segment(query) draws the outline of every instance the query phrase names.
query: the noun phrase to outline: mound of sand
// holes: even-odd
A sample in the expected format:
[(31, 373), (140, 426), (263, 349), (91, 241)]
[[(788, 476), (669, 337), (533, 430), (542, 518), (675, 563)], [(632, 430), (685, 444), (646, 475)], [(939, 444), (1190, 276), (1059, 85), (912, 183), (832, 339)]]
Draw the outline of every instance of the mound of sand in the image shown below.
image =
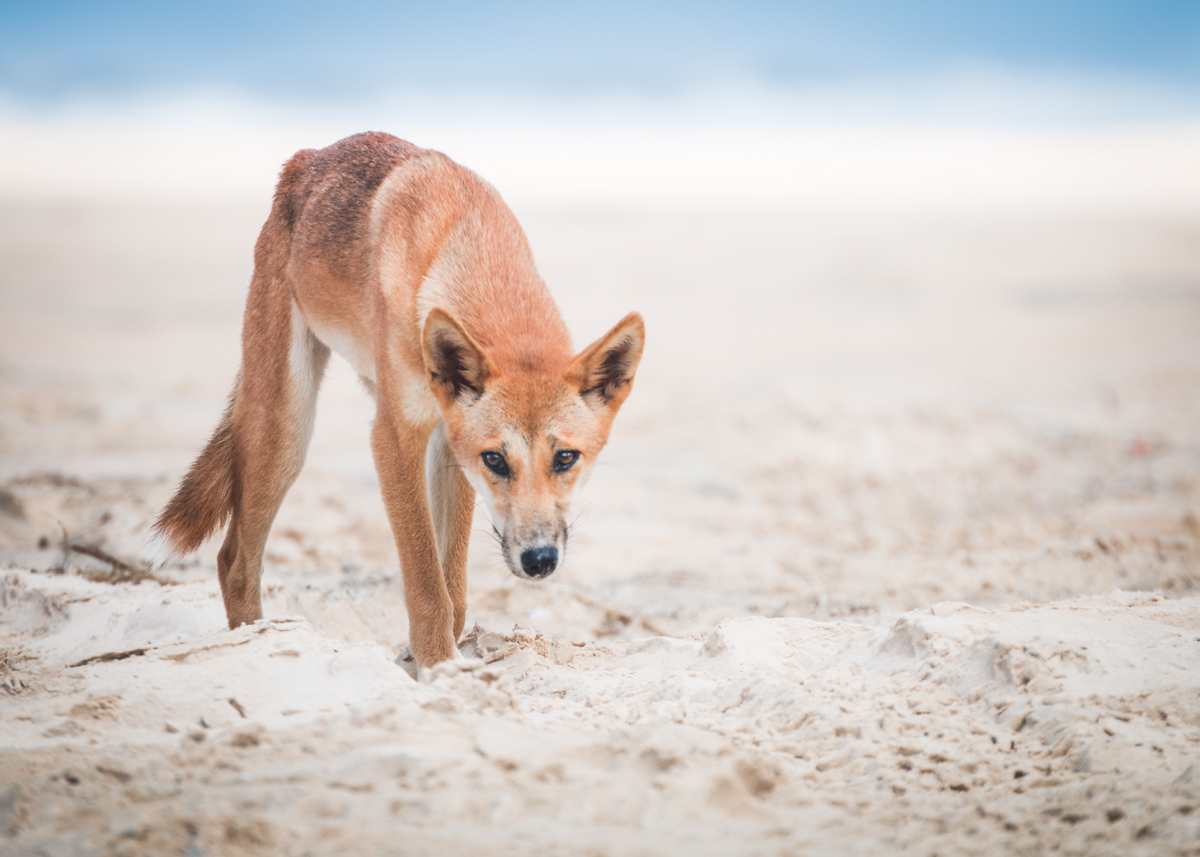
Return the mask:
[(991, 611), (951, 602), (900, 615), (881, 625), (760, 617), (729, 619), (701, 639), (654, 637), (628, 642), (566, 641), (518, 626), (507, 633), (475, 627), (462, 646), (470, 660), (443, 665), (429, 684), (413, 683), (381, 644), (339, 642), (299, 618), (276, 618), (232, 632), (220, 630), (221, 602), (212, 582), (163, 587), (149, 582), (125, 592), (71, 576), (8, 574), (2, 600), (9, 631), (22, 648), (6, 684), (6, 770), (22, 772), (4, 794), (5, 824), (46, 853), (87, 853), (88, 849), (218, 853), (385, 853), (401, 844), (402, 853), (700, 853), (892, 853), (903, 848), (988, 854), (998, 843), (1082, 853), (1119, 852), (1152, 840), (1155, 851), (1186, 851), (1200, 841), (1200, 599), (1117, 592), (1054, 604)]

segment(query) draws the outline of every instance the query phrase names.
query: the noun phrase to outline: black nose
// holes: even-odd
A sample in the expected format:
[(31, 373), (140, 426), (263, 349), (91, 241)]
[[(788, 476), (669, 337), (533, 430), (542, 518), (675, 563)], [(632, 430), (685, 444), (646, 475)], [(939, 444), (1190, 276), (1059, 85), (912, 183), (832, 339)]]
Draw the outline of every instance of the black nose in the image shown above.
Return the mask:
[(558, 555), (557, 548), (550, 546), (526, 549), (521, 555), (521, 564), (523, 569), (530, 577), (541, 578), (548, 576), (553, 572), (557, 565)]

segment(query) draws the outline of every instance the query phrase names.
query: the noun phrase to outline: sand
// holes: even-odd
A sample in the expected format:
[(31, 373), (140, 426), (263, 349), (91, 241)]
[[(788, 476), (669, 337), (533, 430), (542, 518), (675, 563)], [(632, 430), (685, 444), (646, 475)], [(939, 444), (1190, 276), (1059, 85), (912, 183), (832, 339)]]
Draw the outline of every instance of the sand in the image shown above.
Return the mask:
[(282, 509), (266, 551), (264, 622), (226, 631), (215, 576), (215, 544), (144, 579), (146, 527), (214, 425), (236, 368), (241, 303), (262, 203), (9, 202), (0, 207), (0, 845), (4, 854), (517, 854), (1200, 854), (1200, 218), (1186, 214), (694, 210), (582, 206), (517, 210), (579, 346), (637, 308), (649, 327), (643, 368), (588, 492), (564, 568), (544, 584), (520, 584), (505, 571), (479, 508), (470, 559), (468, 661), (445, 666), (421, 685), (392, 662), (408, 636), (398, 569), (366, 443), (371, 406), (344, 364), (335, 360), (323, 391), (310, 461)]

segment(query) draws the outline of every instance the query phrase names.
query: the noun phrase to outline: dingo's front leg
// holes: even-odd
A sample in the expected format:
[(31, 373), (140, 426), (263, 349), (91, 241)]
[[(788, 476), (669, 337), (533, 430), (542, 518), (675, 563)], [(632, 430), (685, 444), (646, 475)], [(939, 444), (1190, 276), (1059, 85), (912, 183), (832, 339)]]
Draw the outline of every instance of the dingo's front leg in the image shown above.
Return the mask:
[(372, 433), (372, 446), (384, 502), (398, 548), (410, 629), (410, 647), (419, 668), (427, 668), (456, 656), (456, 639), (454, 633), (455, 613), (446, 581), (439, 566), (437, 546), (426, 493), (424, 459), (430, 431), (417, 428), (387, 407), (388, 398), (381, 389), (379, 410)]
[(429, 491), (430, 504), (442, 570), (454, 612), (453, 633), (456, 641), (464, 629), (466, 618), (466, 565), (470, 530), (473, 518), (475, 492), (464, 476), (462, 467), (454, 457), (449, 445), (444, 422), (439, 422), (429, 441), (426, 456), (426, 478)]

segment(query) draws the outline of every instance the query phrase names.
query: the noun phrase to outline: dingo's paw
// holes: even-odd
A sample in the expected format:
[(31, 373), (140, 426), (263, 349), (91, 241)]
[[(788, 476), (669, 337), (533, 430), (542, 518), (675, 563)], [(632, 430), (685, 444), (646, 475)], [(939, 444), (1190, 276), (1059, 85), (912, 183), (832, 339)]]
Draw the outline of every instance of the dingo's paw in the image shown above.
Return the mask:
[(456, 649), (453, 658), (436, 664), (428, 668), (422, 667), (419, 671), (418, 681), (426, 683), (442, 678), (452, 678), (464, 674), (476, 674), (486, 666), (485, 662), (478, 658), (466, 658)]
[(415, 680), (422, 683), (428, 683), (440, 675), (454, 675), (464, 672), (473, 672), (486, 665), (483, 660), (476, 658), (468, 658), (455, 648), (451, 659), (429, 666), (419, 666), (409, 646), (403, 646), (394, 662), (403, 669)]

